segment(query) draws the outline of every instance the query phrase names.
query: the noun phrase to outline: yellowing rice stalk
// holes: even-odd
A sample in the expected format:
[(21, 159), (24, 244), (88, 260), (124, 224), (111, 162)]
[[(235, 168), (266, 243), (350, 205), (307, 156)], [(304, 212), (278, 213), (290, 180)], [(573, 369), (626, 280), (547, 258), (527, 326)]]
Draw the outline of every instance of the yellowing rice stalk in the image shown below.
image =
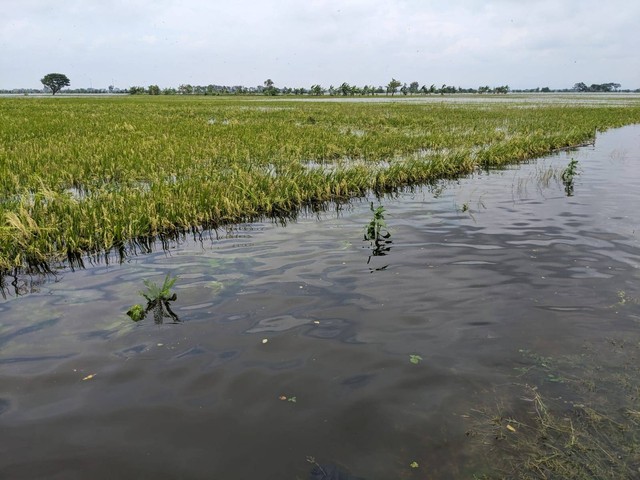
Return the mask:
[(0, 98), (0, 273), (33, 269), (47, 271), (52, 263), (68, 261), (80, 264), (84, 256), (125, 249), (139, 241), (147, 245), (153, 238), (266, 216), (288, 216), (304, 205), (344, 200), (367, 193), (466, 174), (477, 168), (494, 167), (543, 155), (557, 149), (592, 141), (595, 131), (640, 122), (640, 99), (610, 106), (519, 102), (454, 104), (442, 103), (364, 103), (177, 97), (69, 98), (44, 99)]

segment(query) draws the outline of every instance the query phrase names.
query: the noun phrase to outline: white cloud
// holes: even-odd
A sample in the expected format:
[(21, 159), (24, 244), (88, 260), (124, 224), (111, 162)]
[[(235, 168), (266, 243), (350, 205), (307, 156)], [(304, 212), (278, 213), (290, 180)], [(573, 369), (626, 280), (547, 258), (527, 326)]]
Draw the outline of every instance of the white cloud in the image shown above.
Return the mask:
[(234, 1), (126, 0), (69, 0), (58, 5), (46, 0), (3, 0), (3, 14), (0, 18), (0, 88), (40, 85), (38, 80), (47, 71), (63, 71), (72, 79), (72, 86), (86, 86), (89, 78), (94, 86), (106, 86), (116, 79), (121, 87), (137, 84), (177, 85), (181, 83), (257, 85), (270, 76), (279, 85), (308, 86), (314, 83), (384, 84), (393, 76), (404, 81), (468, 86), (507, 84), (518, 87), (569, 87), (579, 80), (588, 83), (616, 81), (630, 88), (640, 88), (640, 69), (636, 51), (640, 38), (636, 24), (640, 14), (640, 2), (610, 0), (606, 5), (594, 0), (451, 0), (447, 2), (425, 2), (421, 0), (305, 0), (238, 0)]

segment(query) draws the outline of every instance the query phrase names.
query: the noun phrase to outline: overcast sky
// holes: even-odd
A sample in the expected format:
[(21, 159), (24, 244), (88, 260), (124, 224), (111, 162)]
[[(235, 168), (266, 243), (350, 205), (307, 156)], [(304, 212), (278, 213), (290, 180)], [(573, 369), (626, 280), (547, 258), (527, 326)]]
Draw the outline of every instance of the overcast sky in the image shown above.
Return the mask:
[(65, 73), (71, 80), (71, 88), (116, 86), (122, 88), (158, 84), (161, 88), (183, 84), (257, 86), (270, 77), (278, 87), (309, 87), (316, 82), (326, 87), (343, 83), (385, 85), (394, 77), (403, 82), (468, 87), (508, 85), (512, 88), (568, 88), (577, 82), (592, 83), (617, 82), (630, 89), (640, 88), (640, 0), (621, 0), (247, 0), (0, 0), (0, 89), (42, 87), (39, 81), (47, 72)]

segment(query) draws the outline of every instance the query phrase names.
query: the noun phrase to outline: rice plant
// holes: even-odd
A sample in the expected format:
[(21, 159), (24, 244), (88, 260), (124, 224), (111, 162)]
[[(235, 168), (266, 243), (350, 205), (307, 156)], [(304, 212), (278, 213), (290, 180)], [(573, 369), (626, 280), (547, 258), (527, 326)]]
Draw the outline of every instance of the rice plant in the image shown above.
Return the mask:
[(149, 312), (153, 313), (155, 324), (162, 324), (164, 318), (170, 318), (175, 323), (180, 321), (178, 317), (170, 307), (170, 303), (177, 299), (177, 294), (171, 292), (171, 289), (177, 280), (176, 276), (172, 279), (168, 273), (164, 279), (163, 283), (159, 285), (149, 280), (144, 280), (143, 282), (147, 290), (138, 292), (147, 300), (146, 308), (139, 304), (135, 304), (127, 311), (127, 315), (135, 322), (143, 320)]
[(204, 97), (141, 97), (116, 98), (0, 99), (0, 275), (24, 272), (50, 272), (59, 267), (81, 267), (87, 257), (115, 259), (152, 248), (155, 241), (228, 224), (267, 217), (292, 218), (300, 208), (396, 189), (400, 187), (468, 174), (478, 168), (491, 168), (543, 155), (558, 149), (592, 140), (595, 131), (640, 121), (640, 102), (630, 98), (626, 104), (602, 105), (543, 103), (487, 103), (461, 104), (293, 102), (282, 99), (263, 100)]
[(574, 191), (574, 177), (578, 174), (577, 170), (578, 160), (572, 159), (569, 163), (567, 167), (563, 171), (561, 177), (564, 185), (567, 196), (572, 196)]
[(364, 236), (364, 240), (380, 243), (392, 236), (388, 230), (384, 215), (385, 213), (385, 208), (381, 205), (374, 209), (372, 201), (370, 207), (373, 216), (366, 228)]
[[(371, 220), (366, 226), (363, 240), (370, 242), (371, 252), (367, 261), (368, 266), (371, 262), (372, 257), (379, 257), (387, 255), (390, 251), (392, 242), (391, 238), (391, 233), (389, 232), (385, 218), (385, 208), (381, 205), (375, 208), (372, 201), (369, 206), (373, 216)], [(376, 271), (385, 270), (389, 264), (374, 268), (370, 268), (371, 272)]]

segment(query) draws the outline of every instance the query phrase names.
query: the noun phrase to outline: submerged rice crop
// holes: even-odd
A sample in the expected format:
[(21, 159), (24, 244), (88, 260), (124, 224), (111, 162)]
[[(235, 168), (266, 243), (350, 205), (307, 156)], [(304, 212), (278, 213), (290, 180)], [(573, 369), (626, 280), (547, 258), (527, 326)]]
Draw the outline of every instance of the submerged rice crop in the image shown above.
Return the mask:
[(124, 252), (137, 245), (147, 246), (155, 239), (265, 216), (291, 217), (302, 206), (349, 199), (370, 191), (383, 192), (397, 187), (465, 174), (479, 168), (497, 167), (591, 141), (598, 130), (640, 122), (640, 99), (628, 99), (625, 104), (599, 105), (517, 102), (490, 103), (342, 102), (168, 97), (0, 99), (0, 273), (48, 269), (61, 261), (79, 265), (86, 256), (104, 254), (114, 250)]

